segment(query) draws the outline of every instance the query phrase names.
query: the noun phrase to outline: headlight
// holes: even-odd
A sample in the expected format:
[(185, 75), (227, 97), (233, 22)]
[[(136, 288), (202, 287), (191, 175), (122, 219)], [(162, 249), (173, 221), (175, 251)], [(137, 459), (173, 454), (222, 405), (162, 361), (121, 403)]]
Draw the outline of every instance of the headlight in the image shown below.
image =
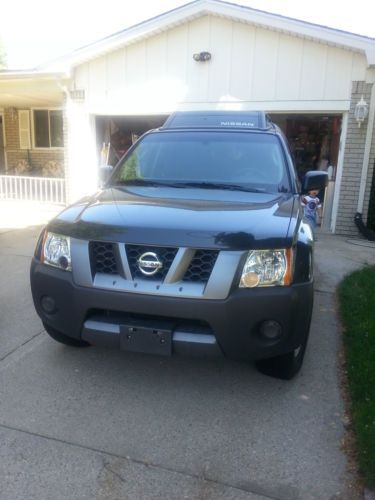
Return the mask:
[(289, 285), (292, 281), (292, 248), (287, 249), (273, 250), (256, 250), (249, 252), (243, 269), (239, 286), (243, 288), (262, 286), (282, 286)]
[(50, 265), (67, 271), (71, 271), (71, 264), (70, 241), (69, 237), (53, 233), (46, 232), (44, 239), (43, 249), (42, 254), (42, 263)]

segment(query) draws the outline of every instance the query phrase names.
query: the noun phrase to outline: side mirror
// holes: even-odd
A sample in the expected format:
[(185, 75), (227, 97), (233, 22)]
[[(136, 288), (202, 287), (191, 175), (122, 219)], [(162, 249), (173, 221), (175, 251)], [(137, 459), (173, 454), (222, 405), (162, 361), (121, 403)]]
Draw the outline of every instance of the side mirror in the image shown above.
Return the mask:
[(105, 185), (109, 178), (112, 173), (114, 167), (110, 165), (103, 165), (105, 166), (100, 166), (99, 171), (99, 181), (100, 187), (103, 187)]
[(302, 192), (307, 192), (311, 190), (324, 190), (328, 183), (328, 173), (320, 171), (308, 171), (305, 176), (302, 185)]

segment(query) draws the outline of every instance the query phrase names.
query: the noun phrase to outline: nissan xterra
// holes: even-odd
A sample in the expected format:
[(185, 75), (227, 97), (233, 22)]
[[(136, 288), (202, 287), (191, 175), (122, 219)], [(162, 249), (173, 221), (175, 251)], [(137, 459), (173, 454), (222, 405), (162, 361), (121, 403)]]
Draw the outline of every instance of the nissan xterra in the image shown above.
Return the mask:
[(292, 378), (301, 368), (308, 338), (313, 302), (313, 237), (309, 225), (304, 222), (300, 196), (303, 191), (326, 188), (327, 176), (321, 172), (307, 172), (301, 189), (286, 140), (278, 127), (262, 112), (175, 112), (162, 127), (145, 133), (123, 157), (98, 192), (68, 207), (49, 223), (40, 236), (31, 266), (31, 284), (34, 304), (48, 334), (59, 342), (75, 346), (95, 345), (168, 356), (179, 352), (226, 356), (233, 359), (255, 360), (261, 372), (286, 379)]

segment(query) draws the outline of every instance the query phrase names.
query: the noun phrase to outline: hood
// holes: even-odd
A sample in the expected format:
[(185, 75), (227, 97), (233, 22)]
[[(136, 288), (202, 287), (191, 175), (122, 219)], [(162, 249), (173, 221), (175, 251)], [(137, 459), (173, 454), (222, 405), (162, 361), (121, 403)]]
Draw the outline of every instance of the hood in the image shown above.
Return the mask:
[(292, 245), (288, 234), (291, 218), (296, 218), (299, 204), (295, 195), (288, 193), (254, 193), (213, 189), (145, 187), (127, 187), (106, 189), (69, 207), (49, 223), (48, 228), (52, 231), (81, 239), (123, 242), (134, 244), (143, 244), (182, 247), (231, 249), (244, 250), (252, 248), (280, 248)]

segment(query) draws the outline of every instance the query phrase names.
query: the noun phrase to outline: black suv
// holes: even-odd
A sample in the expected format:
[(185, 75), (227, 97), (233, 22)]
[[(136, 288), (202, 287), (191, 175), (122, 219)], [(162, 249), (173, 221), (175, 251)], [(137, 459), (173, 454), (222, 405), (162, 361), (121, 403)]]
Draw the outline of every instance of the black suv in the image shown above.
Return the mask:
[[(304, 222), (300, 199), (301, 191), (286, 141), (282, 133), (263, 112), (218, 112), (178, 112), (170, 116), (162, 128), (145, 133), (120, 161), (99, 192), (68, 207), (47, 225), (40, 237), (31, 266), (31, 282), (34, 304), (47, 332), (57, 341), (74, 346), (101, 345), (132, 351), (169, 355), (176, 352), (201, 353), (255, 361), (262, 372), (286, 379), (292, 378), (301, 368), (308, 337), (313, 303), (313, 239), (310, 227)], [(327, 175), (311, 171), (305, 176), (303, 190), (324, 189)]]

